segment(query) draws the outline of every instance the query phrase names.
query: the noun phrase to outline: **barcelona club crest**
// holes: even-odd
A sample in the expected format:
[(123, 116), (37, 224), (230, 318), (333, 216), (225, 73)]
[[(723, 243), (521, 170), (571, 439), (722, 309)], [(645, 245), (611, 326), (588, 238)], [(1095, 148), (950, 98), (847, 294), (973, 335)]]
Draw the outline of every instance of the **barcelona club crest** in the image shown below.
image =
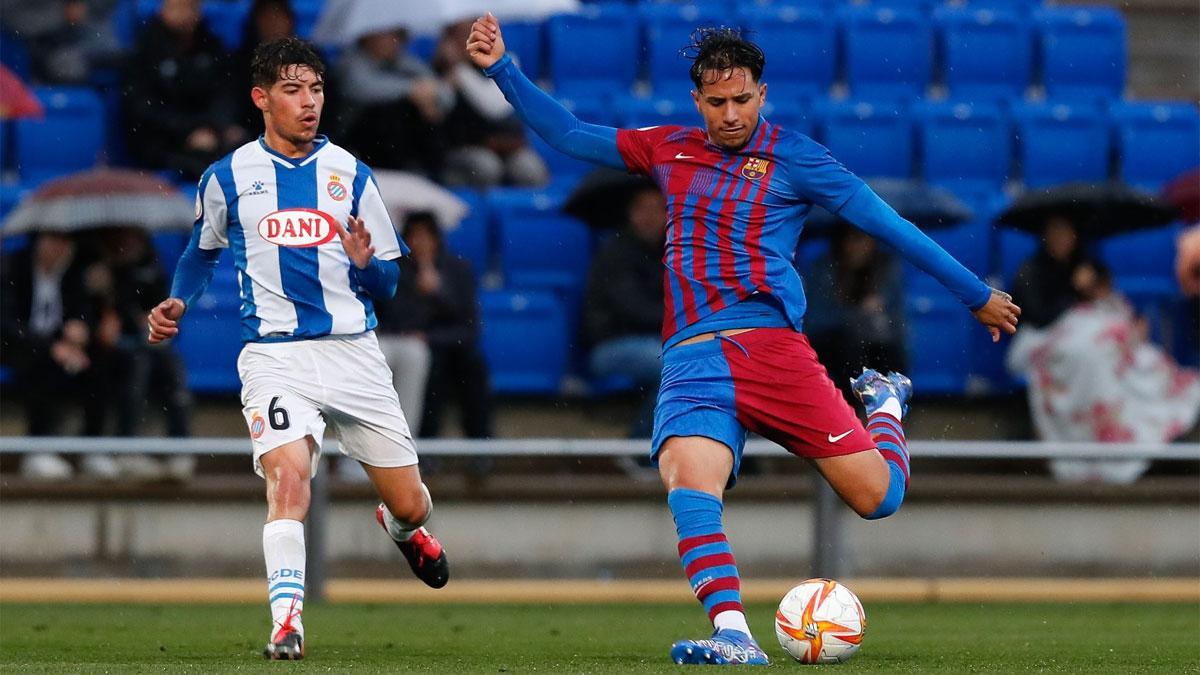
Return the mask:
[(758, 180), (765, 176), (770, 166), (771, 162), (762, 158), (750, 157), (743, 166), (740, 173), (744, 177), (751, 180)]
[(345, 199), (347, 195), (347, 190), (344, 185), (340, 182), (340, 177), (336, 175), (331, 175), (331, 179), (327, 186), (327, 190), (330, 197), (336, 201), (341, 201)]

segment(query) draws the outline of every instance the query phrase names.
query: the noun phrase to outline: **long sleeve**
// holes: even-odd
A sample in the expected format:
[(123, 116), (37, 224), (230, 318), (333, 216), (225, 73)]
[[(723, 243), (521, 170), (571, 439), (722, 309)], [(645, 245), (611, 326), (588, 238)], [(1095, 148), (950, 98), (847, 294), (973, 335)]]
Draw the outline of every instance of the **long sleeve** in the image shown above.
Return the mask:
[(557, 101), (529, 80), (507, 54), (485, 71), (486, 75), (494, 80), (518, 116), (552, 147), (572, 157), (601, 164), (622, 170), (626, 169), (626, 164), (618, 150), (617, 141), (617, 132), (615, 128), (581, 122)]
[(864, 185), (836, 212), (839, 216), (871, 235), (889, 244), (912, 263), (935, 278), (971, 310), (979, 309), (987, 303), (991, 295), (991, 288), (968, 270), (936, 243), (914, 225), (900, 216), (868, 187)]

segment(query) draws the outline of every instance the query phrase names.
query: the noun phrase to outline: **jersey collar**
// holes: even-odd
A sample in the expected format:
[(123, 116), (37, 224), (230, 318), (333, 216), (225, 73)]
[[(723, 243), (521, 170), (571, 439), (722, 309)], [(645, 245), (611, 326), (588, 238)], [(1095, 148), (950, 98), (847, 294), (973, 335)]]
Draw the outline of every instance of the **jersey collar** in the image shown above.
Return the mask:
[(768, 129), (769, 124), (764, 117), (760, 113), (755, 129), (744, 145), (734, 150), (728, 149), (714, 143), (708, 137), (706, 131), (704, 134), (704, 143), (708, 148), (721, 153), (734, 155), (749, 152), (754, 148), (759, 147), (763, 137), (769, 133)]
[(265, 135), (260, 135), (258, 139), (259, 146), (274, 159), (284, 163), (293, 168), (302, 166), (310, 162), (328, 143), (328, 138), (324, 135), (317, 135), (314, 139), (313, 149), (303, 157), (295, 158), (288, 157), (270, 148), (265, 142)]

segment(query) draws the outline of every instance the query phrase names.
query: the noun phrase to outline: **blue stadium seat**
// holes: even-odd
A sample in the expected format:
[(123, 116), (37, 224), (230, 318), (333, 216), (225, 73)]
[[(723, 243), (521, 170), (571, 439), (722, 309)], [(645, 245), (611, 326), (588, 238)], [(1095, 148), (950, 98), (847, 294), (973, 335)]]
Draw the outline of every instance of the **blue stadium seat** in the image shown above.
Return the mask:
[(566, 313), (557, 297), (552, 293), (532, 291), (484, 291), (480, 296), (483, 350), (489, 366), (492, 387), (497, 393), (558, 394), (567, 370), (569, 337)]
[(544, 51), (542, 31), (542, 23), (528, 22), (506, 22), (503, 26), (503, 35), (506, 48), (517, 60), (523, 72), (531, 79), (536, 80), (543, 76), (544, 70)]
[(826, 102), (816, 107), (818, 138), (830, 149), (834, 157), (860, 176), (906, 178), (912, 176), (913, 150), (912, 120), (904, 106), (889, 104)]
[(693, 88), (689, 73), (691, 62), (681, 51), (690, 44), (692, 31), (701, 26), (715, 26), (727, 23), (729, 17), (722, 12), (715, 12), (693, 4), (646, 3), (639, 6), (638, 11), (642, 27), (643, 49), (645, 56), (646, 78), (655, 94), (661, 96), (674, 97)]
[(202, 12), (209, 28), (221, 41), (227, 50), (234, 51), (240, 48), (243, 36), (244, 26), (250, 11), (250, 2), (225, 0), (218, 2), (204, 2), (202, 6)]
[(1178, 224), (1107, 237), (1098, 244), (1098, 251), (1101, 259), (1109, 268), (1115, 278), (1138, 278), (1148, 287), (1159, 287), (1170, 293), (1177, 288), (1172, 263), (1176, 248), (1175, 241), (1182, 228)]
[(292, 8), (296, 16), (296, 34), (305, 39), (311, 39), (313, 29), (327, 0), (290, 0)]
[(488, 202), (481, 193), (470, 189), (460, 188), (452, 191), (467, 203), (469, 210), (457, 227), (445, 231), (445, 243), (449, 251), (462, 257), (470, 262), (477, 277), (485, 274), (491, 269), (492, 257), (492, 244), (491, 215)]
[(851, 94), (854, 98), (878, 100), (921, 97), (932, 79), (933, 47), (931, 25), (927, 18), (915, 11), (889, 8), (861, 7), (848, 7), (841, 10), (840, 18), (844, 26), (845, 74)]
[(693, 99), (685, 94), (684, 96), (648, 98), (644, 97), (628, 96), (614, 98), (614, 106), (617, 110), (617, 126), (625, 128), (637, 128), (662, 125), (702, 126), (702, 119), (695, 106)]
[(945, 4), (956, 6), (964, 6), (970, 9), (986, 9), (1016, 13), (1022, 15), (1028, 15), (1034, 11), (1041, 8), (1044, 4), (1042, 0), (956, 0)]
[(546, 61), (549, 67), (549, 76), (559, 97), (570, 97), (577, 94), (594, 97), (597, 92), (624, 92), (629, 90), (638, 75), (638, 56), (639, 52), (638, 27), (633, 13), (620, 5), (585, 6), (580, 13), (554, 16), (546, 23), (547, 45)]
[(1029, 187), (1042, 187), (1072, 181), (1103, 181), (1108, 179), (1111, 143), (1108, 120), (1096, 107), (1086, 104), (1071, 105), (1062, 103), (1052, 104), (1020, 104), (1012, 109), (1019, 140), (1018, 154), (1024, 183)]
[(17, 119), (15, 130), (16, 160), (23, 181), (35, 183), (59, 175), (89, 168), (95, 165), (105, 143), (104, 113), (100, 97), (91, 89), (79, 87), (35, 87), (34, 91), (45, 108), (45, 119)]
[(1109, 111), (1115, 122), (1118, 154), (1120, 158), (1121, 176), (1125, 182), (1157, 192), (1165, 184), (1183, 172), (1200, 166), (1200, 111), (1193, 103), (1119, 103), (1112, 106)]
[(917, 282), (918, 278), (927, 276), (922, 272), (905, 265), (906, 318), (908, 369), (907, 374), (923, 394), (961, 394), (965, 392), (967, 379), (971, 366), (970, 342), (974, 320), (957, 299), (939, 285)]
[(1017, 271), (1024, 262), (1036, 252), (1039, 246), (1039, 238), (1027, 232), (1006, 227), (997, 227), (996, 233), (997, 257), (997, 267), (996, 271), (1007, 287), (1011, 287)]
[(241, 389), (236, 364), (242, 344), (240, 317), (240, 302), (232, 255), (223, 254), (210, 286), (189, 310), (181, 325), (180, 335), (174, 340), (187, 369), (189, 388), (201, 393), (235, 393)]
[(1009, 121), (999, 106), (987, 103), (926, 103), (915, 106), (914, 111), (919, 140), (918, 163), (921, 176), (931, 183), (945, 187), (957, 193), (1001, 188), (1009, 175), (1012, 157), (1012, 134)]
[[(767, 101), (760, 111), (761, 115), (773, 124), (781, 126), (789, 130), (813, 136), (815, 132), (815, 117), (811, 105), (803, 102), (773, 96), (774, 88), (770, 87), (768, 93)], [(702, 124), (697, 113), (694, 125), (698, 126)]]
[(1032, 37), (1028, 20), (1013, 13), (983, 9), (941, 8), (934, 15), (946, 86), (952, 99), (963, 101), (992, 101), (1021, 97), (1030, 84), (1032, 76)]
[(591, 253), (591, 233), (587, 225), (560, 212), (563, 195), (534, 190), (511, 188), (500, 188), (490, 191), (488, 198), (496, 221), (500, 262), (506, 287), (516, 289), (560, 290), (568, 294), (577, 293), (584, 285)]
[(820, 8), (769, 4), (746, 7), (741, 14), (741, 24), (751, 31), (750, 35), (765, 53), (767, 65), (763, 78), (768, 84), (768, 100), (775, 100), (824, 97), (832, 84), (836, 74), (837, 60), (835, 25)]
[(1, 30), (0, 35), (0, 62), (23, 81), (27, 82), (31, 79), (32, 67), (32, 59), (25, 42), (19, 35), (7, 30)]
[(1034, 21), (1038, 28), (1043, 82), (1049, 98), (1055, 100), (1097, 100), (1121, 98), (1125, 82), (1127, 51), (1124, 20), (1118, 10), (1107, 7), (1063, 7), (1042, 9), (1034, 14)]

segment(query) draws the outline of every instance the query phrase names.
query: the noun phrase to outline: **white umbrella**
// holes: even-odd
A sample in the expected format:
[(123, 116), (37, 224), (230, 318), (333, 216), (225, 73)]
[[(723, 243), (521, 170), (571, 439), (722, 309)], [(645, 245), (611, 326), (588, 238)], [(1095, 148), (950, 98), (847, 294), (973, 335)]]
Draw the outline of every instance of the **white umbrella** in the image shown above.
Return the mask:
[(433, 212), (442, 229), (447, 232), (456, 229), (469, 210), (467, 203), (445, 188), (419, 175), (403, 171), (377, 170), (375, 176), (382, 198), (398, 229), (408, 214), (423, 211)]
[(553, 14), (579, 11), (580, 0), (327, 0), (313, 32), (313, 38), (317, 43), (334, 46), (350, 45), (363, 35), (402, 28), (414, 34), (437, 35), (444, 26), (491, 11), (502, 21), (539, 21)]

